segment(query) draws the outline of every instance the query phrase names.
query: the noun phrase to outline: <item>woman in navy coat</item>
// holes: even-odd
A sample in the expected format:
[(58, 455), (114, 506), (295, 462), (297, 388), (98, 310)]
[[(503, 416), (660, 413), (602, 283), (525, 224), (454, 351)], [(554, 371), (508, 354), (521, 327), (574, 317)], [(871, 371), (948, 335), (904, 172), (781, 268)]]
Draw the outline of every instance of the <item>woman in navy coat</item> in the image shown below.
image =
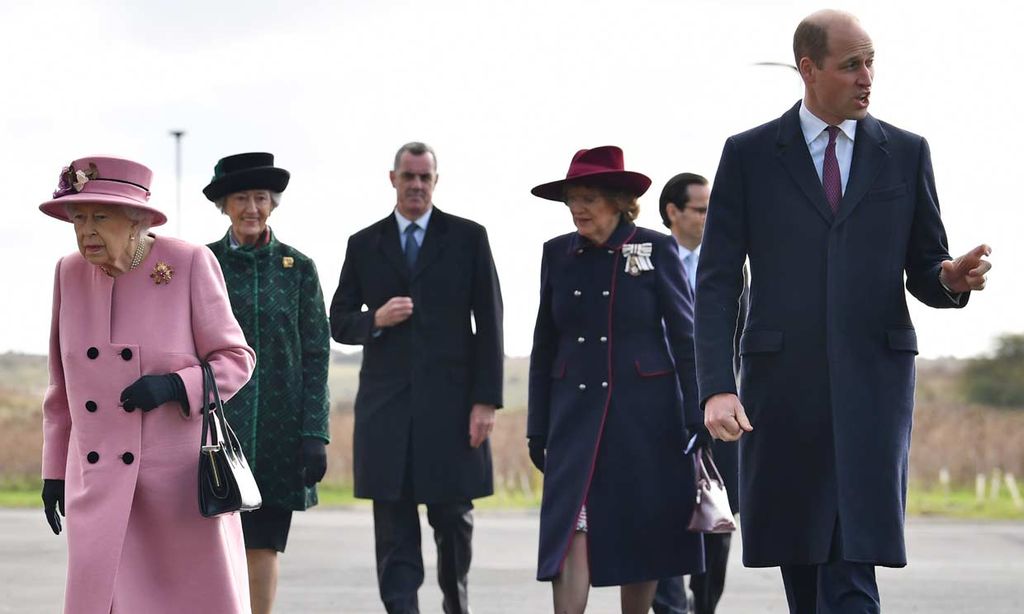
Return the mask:
[(652, 183), (645, 175), (624, 170), (622, 150), (607, 146), (577, 152), (564, 179), (535, 187), (533, 195), (567, 204), (577, 231), (548, 240), (543, 250), (540, 302), (530, 366), (528, 433), (531, 459), (545, 475), (541, 515), (538, 580), (553, 582), (555, 612), (584, 612), (590, 586), (621, 586), (622, 613), (647, 613), (658, 579), (703, 571), (702, 536), (686, 531), (696, 497), (691, 460), (684, 455), (689, 425), (696, 430), (701, 423), (695, 375), (692, 316), (693, 301), (672, 236), (633, 225), (638, 209), (636, 200)]

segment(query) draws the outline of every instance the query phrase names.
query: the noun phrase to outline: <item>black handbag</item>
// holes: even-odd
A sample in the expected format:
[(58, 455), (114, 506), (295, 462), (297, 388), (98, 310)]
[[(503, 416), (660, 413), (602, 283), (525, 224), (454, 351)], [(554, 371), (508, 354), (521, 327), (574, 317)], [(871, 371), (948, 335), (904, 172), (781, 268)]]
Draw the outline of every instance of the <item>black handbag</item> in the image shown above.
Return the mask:
[(202, 435), (198, 474), (198, 496), (200, 513), (206, 518), (232, 512), (257, 510), (261, 505), (262, 499), (257, 484), (242, 451), (238, 439), (225, 418), (222, 403), (211, 366), (205, 360), (200, 363), (203, 371)]

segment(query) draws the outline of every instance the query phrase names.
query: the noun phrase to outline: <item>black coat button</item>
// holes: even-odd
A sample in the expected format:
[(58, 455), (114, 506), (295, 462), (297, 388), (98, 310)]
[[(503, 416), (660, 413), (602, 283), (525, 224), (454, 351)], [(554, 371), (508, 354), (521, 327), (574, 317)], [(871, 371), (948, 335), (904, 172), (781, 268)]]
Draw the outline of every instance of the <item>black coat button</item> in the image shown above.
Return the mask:
[(85, 403), (85, 407), (87, 411), (92, 412), (98, 411), (97, 410), (97, 404), (93, 401), (90, 400)]
[(95, 347), (90, 347), (87, 351), (87, 357), (90, 359), (95, 359), (98, 357), (99, 353), (98, 349)]
[(133, 355), (132, 351), (128, 348), (125, 348), (119, 353), (123, 360), (127, 361), (131, 360)]
[(98, 462), (99, 458), (99, 453), (92, 451), (87, 454), (87, 460), (90, 464), (94, 464)]
[(134, 460), (134, 455), (130, 452), (125, 452), (121, 457), (124, 464), (127, 465), (131, 465)]
[(136, 407), (134, 405), (130, 404), (125, 404), (127, 405), (123, 405), (123, 410), (126, 412), (130, 413), (134, 411), (135, 411)]

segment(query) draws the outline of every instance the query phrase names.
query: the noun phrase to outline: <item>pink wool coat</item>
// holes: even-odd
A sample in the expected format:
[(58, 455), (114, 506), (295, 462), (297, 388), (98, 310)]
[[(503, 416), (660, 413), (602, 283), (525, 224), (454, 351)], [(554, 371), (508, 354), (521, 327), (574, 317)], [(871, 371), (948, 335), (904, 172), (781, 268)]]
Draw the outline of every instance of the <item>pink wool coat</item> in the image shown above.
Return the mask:
[[(212, 365), (221, 394), (228, 398), (246, 383), (254, 368), (255, 356), (233, 316), (218, 263), (208, 248), (158, 236), (149, 255), (138, 268), (112, 279), (77, 253), (61, 258), (56, 270), (49, 358), (50, 383), (44, 401), (43, 478), (66, 480), (66, 522), (69, 559), (64, 612), (68, 614), (113, 614), (250, 613), (246, 559), (238, 513), (209, 519), (199, 515), (197, 499), (197, 467), (200, 443), (202, 378), (198, 357), (206, 357)], [(191, 411), (186, 419), (177, 401), (147, 411), (124, 411), (119, 402), (121, 391), (143, 375), (178, 372), (187, 388)], [(150, 276), (159, 262), (174, 270), (170, 282), (159, 284)]]

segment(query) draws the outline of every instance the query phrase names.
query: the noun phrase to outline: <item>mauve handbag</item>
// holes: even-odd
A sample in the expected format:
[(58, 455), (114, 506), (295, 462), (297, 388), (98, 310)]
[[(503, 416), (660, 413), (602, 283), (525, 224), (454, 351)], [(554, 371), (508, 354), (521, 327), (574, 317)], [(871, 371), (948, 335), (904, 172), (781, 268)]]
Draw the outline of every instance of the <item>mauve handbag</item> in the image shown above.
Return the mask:
[(696, 503), (688, 527), (688, 531), (704, 533), (728, 533), (736, 530), (736, 525), (723, 481), (709, 449), (698, 447), (692, 455), (695, 471), (696, 493)]

